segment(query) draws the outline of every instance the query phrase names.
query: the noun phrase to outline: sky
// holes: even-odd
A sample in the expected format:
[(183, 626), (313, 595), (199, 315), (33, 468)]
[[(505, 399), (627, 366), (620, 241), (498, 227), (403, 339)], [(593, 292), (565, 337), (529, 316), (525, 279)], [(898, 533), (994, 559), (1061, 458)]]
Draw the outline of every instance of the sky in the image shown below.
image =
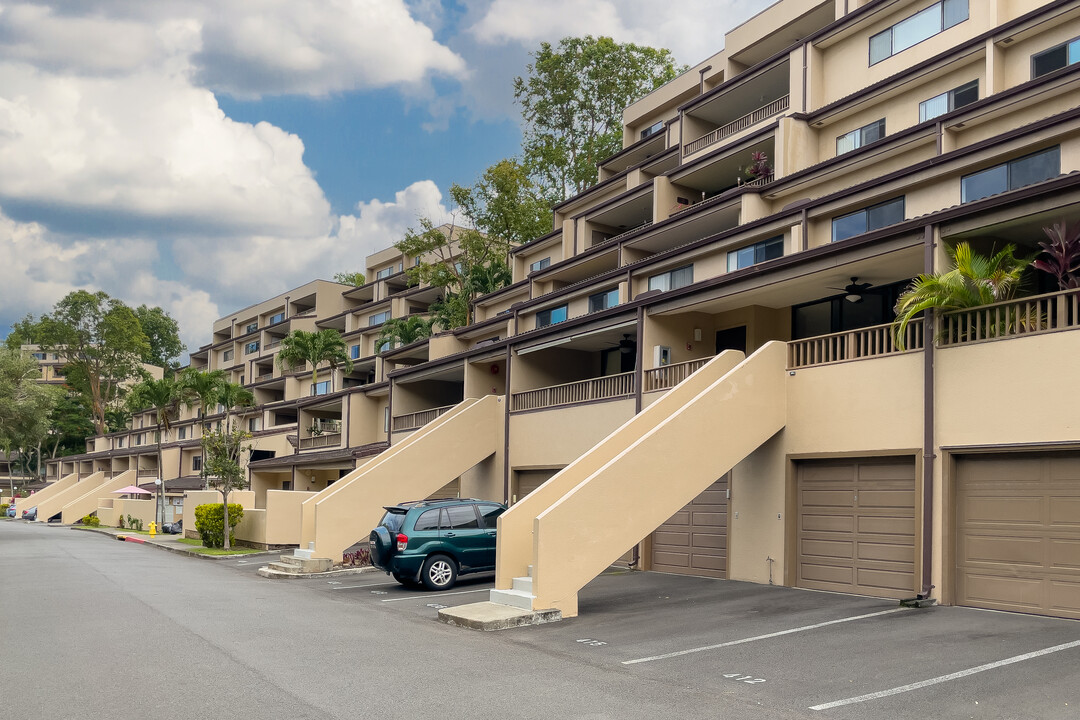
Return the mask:
[(471, 185), (487, 166), (520, 152), (521, 131), (511, 86), (541, 42), (588, 34), (671, 49), (679, 63), (694, 65), (722, 48), (723, 33), (768, 5), (768, 0), (685, 0), (678, 8), (648, 0), (98, 0), (0, 1), (0, 338), (24, 315), (46, 313), (72, 289), (102, 290), (130, 305), (160, 305), (178, 320), (189, 351), (208, 343), (212, 321), (234, 310), (335, 272), (363, 270), (365, 256), (391, 245), (423, 215), (440, 222), (450, 217), (447, 191), (452, 183)]

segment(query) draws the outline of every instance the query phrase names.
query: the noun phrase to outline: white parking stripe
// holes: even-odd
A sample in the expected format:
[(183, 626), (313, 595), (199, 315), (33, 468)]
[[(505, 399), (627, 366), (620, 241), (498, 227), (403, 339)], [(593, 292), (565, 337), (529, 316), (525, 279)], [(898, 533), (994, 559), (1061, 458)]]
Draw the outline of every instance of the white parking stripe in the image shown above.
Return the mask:
[(648, 657), (625, 661), (621, 664), (629, 665), (671, 658), (721, 648), (812, 630), (828, 626), (860, 620), (904, 611), (909, 608), (894, 608), (888, 610), (814, 624), (753, 637), (701, 647), (689, 649)]
[(488, 592), (491, 588), (482, 588), (484, 589), (435, 594), (428, 594), (417, 596), (412, 596), (396, 598), (383, 599), (381, 602), (392, 602), (416, 599), (424, 599), (454, 595), (467, 594), (481, 592)]
[(961, 678), (1049, 654), (1080, 647), (1080, 640), (1016, 656), (984, 665), (891, 689), (810, 707), (809, 709), (817, 711), (864, 702), (907, 692)]

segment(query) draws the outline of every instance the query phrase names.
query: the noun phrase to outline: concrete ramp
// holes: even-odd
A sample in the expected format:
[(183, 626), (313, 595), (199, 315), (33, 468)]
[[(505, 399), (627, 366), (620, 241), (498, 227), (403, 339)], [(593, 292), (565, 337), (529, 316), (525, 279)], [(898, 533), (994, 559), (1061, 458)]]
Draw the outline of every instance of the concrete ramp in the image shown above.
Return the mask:
[[(95, 472), (72, 483), (47, 497), (36, 500), (38, 511), (37, 517), (39, 521), (46, 522), (53, 516), (59, 514), (67, 503), (83, 494), (88, 490), (101, 484), (106, 480), (104, 472)], [(28, 509), (36, 505), (27, 504), (23, 509)], [(47, 491), (43, 492), (35, 494), (34, 499)], [(74, 475), (65, 476), (66, 481)]]
[[(103, 479), (92, 486), (82, 487), (83, 492), (77, 496), (69, 499), (61, 509), (61, 523), (66, 524), (73, 524), (85, 516), (97, 510), (100, 498), (107, 498), (114, 497), (111, 492), (137, 483), (137, 470), (127, 470), (109, 479)], [(77, 487), (85, 485), (88, 481), (83, 481)]]
[[(15, 504), (20, 516), (23, 510), (49, 503), (50, 500), (77, 483), (79, 479), (77, 473), (71, 473), (32, 495), (28, 497), (15, 499)], [(39, 514), (38, 517), (47, 520)]]
[(504, 514), (499, 525), (496, 586), (491, 600), (530, 609), (557, 609), (566, 617), (577, 616), (577, 591), (786, 425), (786, 343), (772, 341), (744, 360), (739, 353), (725, 351)]
[(423, 499), (501, 449), (504, 414), (504, 397), (491, 395), (478, 399), (467, 399), (445, 414), (421, 428), (303, 503), (301, 538), (304, 544), (315, 542), (311, 556), (339, 561), (344, 550), (366, 537), (382, 517), (384, 506), (404, 501)]

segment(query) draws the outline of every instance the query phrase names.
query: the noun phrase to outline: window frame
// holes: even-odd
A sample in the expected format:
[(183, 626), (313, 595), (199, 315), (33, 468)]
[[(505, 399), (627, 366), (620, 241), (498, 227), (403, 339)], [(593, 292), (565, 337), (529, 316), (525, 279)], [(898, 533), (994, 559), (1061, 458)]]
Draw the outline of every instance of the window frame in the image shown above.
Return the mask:
[(550, 266), (551, 257), (549, 256), (530, 264), (529, 269), (530, 274), (544, 269)]
[[(592, 294), (588, 296), (588, 312), (590, 313), (602, 311), (619, 305), (619, 289), (617, 287), (607, 290)], [(598, 304), (593, 301), (599, 298), (603, 300), (603, 307), (593, 307)], [(614, 303), (608, 302), (612, 295), (614, 295)]]
[[(882, 139), (886, 136), (886, 118), (882, 118), (877, 120), (843, 134), (836, 138), (836, 156), (848, 153)], [(850, 136), (854, 136), (854, 143), (850, 149), (844, 150), (839, 149), (841, 141)], [(871, 128), (878, 130), (878, 137), (868, 141), (864, 137)]]
[[(326, 380), (316, 383), (310, 383), (310, 392), (309, 397), (329, 394), (332, 390), (332, 380)], [(325, 386), (325, 390), (322, 392), (317, 392), (318, 388), (324, 386)]]
[[(887, 28), (869, 37), (868, 44), (868, 66), (871, 67), (890, 58), (970, 19), (970, 0), (938, 0), (938, 1), (894, 23)], [(897, 27), (918, 17), (925, 15), (935, 7), (938, 12), (938, 29), (934, 32), (919, 39), (899, 49), (895, 49), (895, 31)], [(963, 3), (964, 17), (947, 25), (946, 6), (954, 3)], [(874, 51), (875, 39), (888, 35), (889, 45), (889, 52), (875, 61)]]
[[(727, 256), (727, 272), (731, 272), (782, 257), (783, 255), (785, 236), (781, 234), (762, 240), (758, 242), (728, 251)], [(750, 249), (753, 253), (753, 260), (748, 264), (740, 266), (738, 257), (740, 253), (745, 252)], [(759, 257), (759, 253), (763, 255), (767, 254), (767, 248), (778, 245), (780, 249), (780, 254), (774, 257)], [(735, 260), (735, 267), (732, 267), (732, 260)]]
[(256, 340), (246, 343), (244, 347), (245, 349), (244, 354), (247, 355), (254, 353), (259, 352), (260, 346), (260, 340)]
[(368, 327), (373, 327), (384, 323), (390, 319), (390, 311), (388, 310), (368, 316)]
[[(961, 204), (966, 204), (1005, 192), (1013, 191), (1031, 184), (1048, 180), (1061, 174), (1061, 145), (1054, 145), (1044, 149), (1014, 158), (1003, 163), (987, 167), (977, 171), (961, 176)], [(1023, 161), (1044, 155), (1056, 154), (1056, 161), (1057, 171), (1045, 178), (1029, 183), (1014, 185), (1012, 176), (1013, 166)], [(968, 199), (966, 196), (965, 181), (975, 177), (1001, 168), (1005, 169), (1006, 177), (1005, 188), (985, 195)]]
[[(919, 123), (926, 122), (978, 101), (979, 97), (979, 78), (973, 80), (927, 99), (919, 103)], [(946, 109), (942, 112), (937, 114), (924, 117), (923, 109), (926, 104), (943, 97), (946, 97)], [(956, 105), (956, 95), (963, 91), (971, 88), (974, 85), (975, 93), (975, 99), (962, 105)]]
[[(901, 209), (901, 222), (906, 219), (906, 196), (900, 195), (881, 202), (866, 206), (858, 210), (831, 218), (831, 242), (838, 242), (886, 227), (897, 223), (890, 223), (873, 227), (869, 226), (870, 212), (898, 202)], [(836, 238), (836, 221), (853, 217), (862, 213), (865, 217), (864, 230), (841, 238)]]
[(274, 325), (285, 321), (285, 313), (286, 312), (282, 311), (271, 316), (268, 320), (268, 325)]
[[(1035, 79), (1068, 67), (1074, 64), (1080, 63), (1080, 52), (1077, 53), (1077, 59), (1074, 61), (1070, 60), (1070, 50), (1072, 45), (1077, 44), (1080, 49), (1080, 35), (1033, 54), (1030, 57), (1030, 63), (1031, 79)], [(1062, 49), (1065, 51), (1065, 64), (1042, 73), (1036, 74), (1036, 65), (1037, 59), (1045, 56), (1053, 52)]]
[(388, 277), (393, 274), (393, 266), (392, 266), (376, 271), (375, 278), (376, 281), (384, 279)]
[[(664, 272), (649, 276), (647, 287), (649, 291), (656, 289), (665, 292), (686, 287), (694, 283), (693, 262)], [(689, 269), (689, 281), (679, 285), (675, 285), (673, 281), (676, 274)], [(666, 278), (666, 287), (653, 287), (654, 281), (662, 278)]]
[[(538, 329), (565, 322), (568, 318), (568, 304), (564, 304), (552, 307), (544, 310), (538, 311), (535, 317), (536, 321), (536, 328)], [(562, 316), (561, 319), (554, 319), (553, 316), (561, 311)], [(546, 316), (547, 322), (541, 320)]]

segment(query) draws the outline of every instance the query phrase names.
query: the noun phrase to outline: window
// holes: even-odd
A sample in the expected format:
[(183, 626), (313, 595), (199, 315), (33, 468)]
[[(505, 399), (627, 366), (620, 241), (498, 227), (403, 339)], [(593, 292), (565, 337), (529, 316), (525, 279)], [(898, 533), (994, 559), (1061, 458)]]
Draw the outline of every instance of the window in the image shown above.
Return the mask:
[(123, 448), (124, 446), (124, 437), (118, 437), (117, 440), (117, 448)]
[(271, 316), (268, 321), (268, 324), (271, 325), (277, 324), (283, 322), (285, 319), (285, 315), (284, 310)]
[(201, 471), (202, 467), (202, 459), (200, 455), (192, 455), (191, 468), (193, 472), (197, 472)]
[(478, 505), (480, 514), (484, 520), (484, 523), (487, 528), (497, 528), (497, 519), (506, 509), (497, 505), (485, 505)]
[(904, 198), (900, 197), (833, 219), (832, 224), (832, 242), (845, 239), (900, 222), (904, 219)]
[(853, 150), (878, 140), (885, 136), (885, 119), (879, 120), (840, 136), (836, 139), (836, 154), (839, 155)]
[(311, 385), (311, 395), (321, 395), (329, 393), (331, 383), (328, 379), (327, 381), (322, 381)]
[(693, 280), (693, 265), (689, 265), (656, 275), (649, 277), (648, 289), (666, 291), (683, 287), (692, 284)]
[(1036, 78), (1080, 61), (1080, 37), (1041, 52), (1032, 56), (1032, 78)]
[(249, 432), (255, 432), (261, 430), (261, 418), (250, 418), (248, 422), (248, 428)]
[(783, 256), (783, 236), (777, 236), (740, 249), (729, 251), (727, 258), (727, 268), (729, 272), (735, 270), (747, 267)]
[(651, 126), (641, 131), (640, 135), (640, 139), (645, 139), (660, 132), (664, 127), (664, 121), (661, 120), (656, 122)]
[(234, 351), (231, 349), (223, 352), (222, 357), (223, 362), (226, 362), (232, 360), (234, 356)]
[(869, 41), (869, 63), (873, 65), (915, 45), (959, 23), (968, 19), (968, 0), (943, 0), (899, 22), (882, 32), (872, 36)]
[(245, 344), (245, 355), (254, 353), (259, 350), (259, 341), (253, 341)]
[(919, 108), (919, 121), (923, 122), (974, 102), (978, 100), (978, 79), (965, 84), (920, 103)]
[(382, 279), (390, 276), (393, 271), (393, 267), (387, 267), (376, 272), (376, 280)]
[(564, 304), (560, 306), (538, 312), (536, 316), (536, 327), (540, 328), (563, 322), (567, 319), (567, 314), (568, 306)]
[(245, 333), (249, 333), (254, 332), (258, 329), (258, 322), (254, 322), (249, 324), (245, 328)]
[(32, 357), (40, 361), (46, 361), (47, 357), (46, 353), (42, 352), (34, 352), (36, 353), (31, 353)]
[(546, 257), (530, 264), (530, 272), (535, 272), (544, 269), (550, 265), (550, 257)]
[(1060, 148), (1056, 146), (1043, 151), (1017, 159), (961, 178), (961, 202), (966, 203), (1006, 191), (1015, 189), (1051, 178), (1060, 173)]
[(369, 327), (381, 324), (385, 322), (390, 319), (390, 311), (385, 311), (369, 316)]
[(183, 440), (187, 438), (187, 426), (182, 426), (178, 428), (178, 439)]
[(293, 480), (283, 480), (281, 489), (284, 491), (291, 491), (293, 488)]
[(448, 515), (449, 523), (451, 528), (456, 530), (471, 529), (479, 529), (479, 520), (473, 505), (462, 505), (444, 508)]
[(390, 409), (387, 405), (384, 409), (384, 432), (389, 434), (390, 426)]
[(350, 359), (358, 359), (360, 356), (360, 346), (361, 345), (357, 344), (350, 347)]
[(435, 531), (439, 529), (439, 519), (440, 509), (433, 509), (423, 512), (416, 520), (413, 527), (414, 531)]
[(619, 305), (619, 292), (616, 287), (610, 290), (589, 296), (588, 302), (589, 312), (595, 312)]
[(392, 346), (392, 340), (386, 340), (376, 344), (375, 353), (381, 353), (390, 350)]

